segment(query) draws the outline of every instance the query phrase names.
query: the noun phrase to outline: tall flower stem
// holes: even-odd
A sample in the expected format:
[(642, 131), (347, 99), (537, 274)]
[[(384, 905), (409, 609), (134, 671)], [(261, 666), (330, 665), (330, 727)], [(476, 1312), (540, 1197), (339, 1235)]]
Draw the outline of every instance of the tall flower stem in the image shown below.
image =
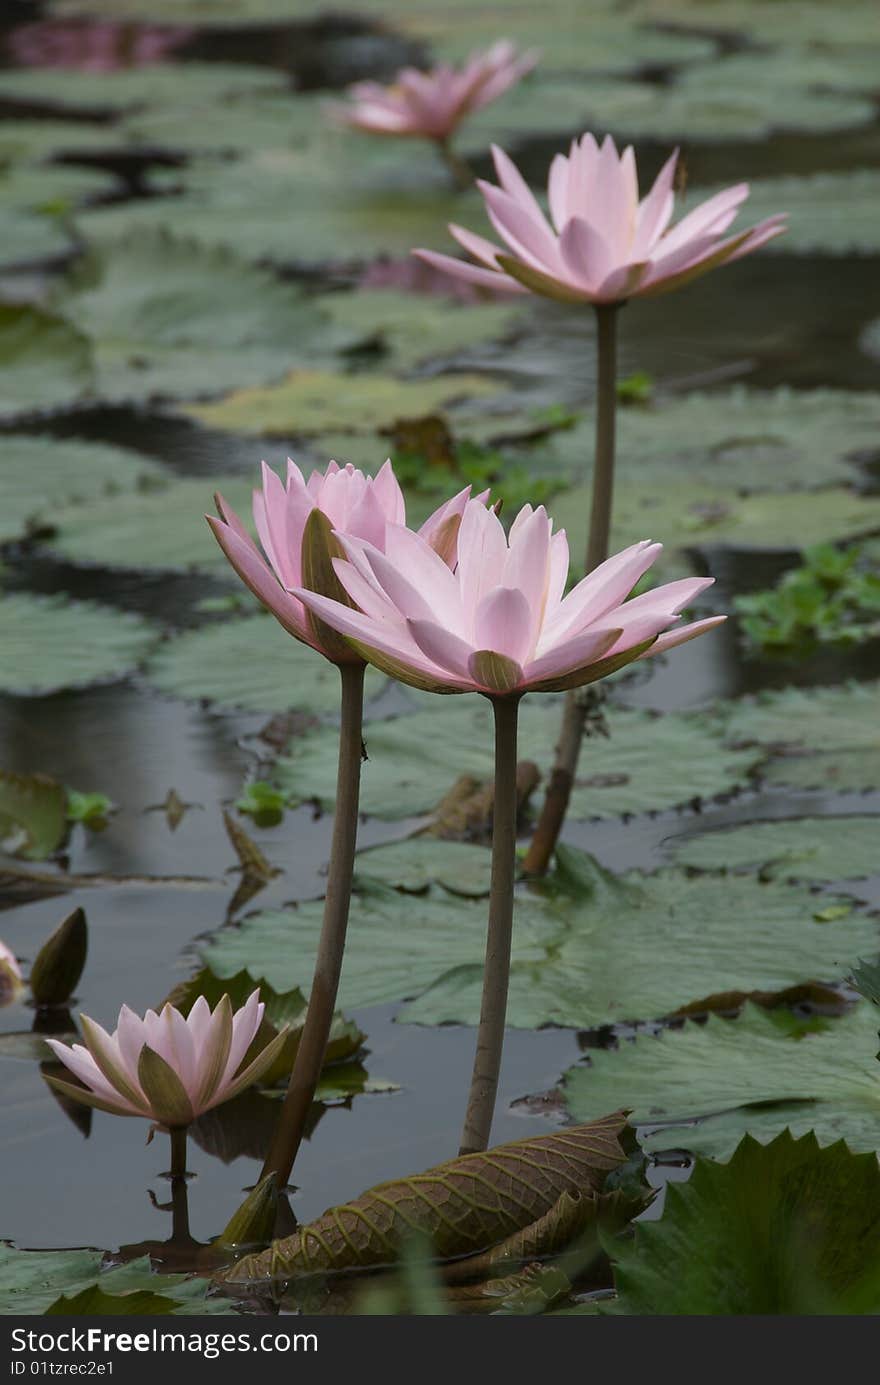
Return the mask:
[[(620, 304), (596, 304), (598, 367), (594, 464), (592, 502), (585, 568), (588, 574), (608, 557), (613, 500), (617, 390), (617, 315)], [(546, 872), (566, 815), (575, 778), (587, 714), (596, 696), (591, 688), (571, 690), (566, 694), (561, 732), (540, 818), (524, 862), (526, 874), (542, 875)]]
[(440, 155), (446, 167), (459, 188), (466, 191), (473, 188), (475, 180), (473, 172), (467, 161), (454, 150), (448, 139), (439, 139), (435, 142)]
[(481, 1011), (473, 1070), (460, 1150), (461, 1154), (485, 1150), (489, 1142), (501, 1064), (509, 982), (516, 858), (517, 791), (516, 787), (518, 695), (492, 698), (495, 724), (495, 783), (491, 883), (488, 926)]
[(364, 664), (339, 664), (341, 679), (341, 718), (336, 803), (325, 903), (311, 992), (304, 1026), (271, 1149), (265, 1161), (261, 1177), (274, 1172), (280, 1190), (287, 1184), (304, 1132), (306, 1122), (325, 1057), (335, 1006), (342, 964), (349, 913), (357, 833), (362, 739)]
[(169, 1128), (169, 1133), (171, 1148), (171, 1165), (170, 1174), (172, 1181), (186, 1179), (187, 1126)]

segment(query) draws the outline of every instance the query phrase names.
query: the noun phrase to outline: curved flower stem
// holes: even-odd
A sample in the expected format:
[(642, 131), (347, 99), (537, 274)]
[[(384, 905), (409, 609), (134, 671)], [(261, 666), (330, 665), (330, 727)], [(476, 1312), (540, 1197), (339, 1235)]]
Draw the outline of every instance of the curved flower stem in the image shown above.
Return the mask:
[(460, 1149), (461, 1154), (485, 1150), (489, 1142), (502, 1056), (510, 968), (515, 874), (517, 795), (516, 791), (518, 695), (492, 698), (495, 723), (495, 779), (491, 887), (481, 1012), (471, 1084)]
[[(584, 572), (589, 573), (608, 557), (613, 497), (617, 387), (617, 315), (620, 304), (595, 304), (597, 322), (598, 366), (594, 468), (591, 516)], [(527, 874), (542, 875), (546, 872), (565, 818), (577, 769), (587, 712), (595, 697), (594, 689), (573, 689), (566, 694), (561, 732), (540, 818), (525, 858), (524, 869)]]
[(304, 1026), (273, 1142), (261, 1172), (261, 1179), (274, 1172), (279, 1190), (286, 1186), (304, 1133), (305, 1124), (323, 1065), (335, 1007), (347, 929), (357, 832), (362, 739), (364, 664), (339, 664), (341, 680), (341, 718), (336, 801), (326, 896), (312, 987)]
[(448, 139), (437, 139), (435, 143), (441, 157), (457, 186), (464, 191), (473, 188), (475, 180), (473, 172), (466, 160), (453, 149)]

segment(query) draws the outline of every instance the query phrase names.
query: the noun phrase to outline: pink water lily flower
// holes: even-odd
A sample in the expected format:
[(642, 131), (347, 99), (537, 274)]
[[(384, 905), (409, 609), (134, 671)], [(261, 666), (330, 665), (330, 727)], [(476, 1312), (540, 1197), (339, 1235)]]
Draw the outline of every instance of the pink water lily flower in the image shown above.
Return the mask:
[(23, 982), (21, 970), (15, 955), (5, 943), (0, 940), (0, 1004), (5, 1004), (14, 999), (23, 987)]
[(677, 151), (667, 160), (647, 195), (640, 200), (633, 147), (620, 154), (609, 135), (600, 147), (591, 133), (572, 143), (568, 157), (558, 154), (551, 163), (548, 184), (549, 221), (516, 166), (499, 147), (492, 150), (500, 187), (479, 180), (488, 216), (504, 248), (459, 226), (450, 224), (450, 232), (476, 264), (421, 249), (414, 254), (458, 278), (487, 287), (521, 293), (530, 291), (565, 302), (609, 303), (670, 291), (720, 265), (739, 259), (784, 232), (785, 216), (775, 214), (752, 228), (724, 236), (750, 192), (748, 183), (740, 183), (708, 199), (672, 226)]
[[(216, 501), (220, 517), (205, 516), (226, 556), (242, 580), (290, 634), (337, 663), (355, 662), (358, 658), (349, 645), (315, 618), (294, 592), (303, 584), (345, 601), (345, 593), (336, 580), (331, 565), (332, 556), (342, 553), (331, 537), (333, 531), (367, 541), (380, 551), (384, 548), (387, 525), (406, 525), (405, 501), (389, 459), (374, 478), (348, 464), (341, 468), (332, 460), (324, 473), (314, 470), (306, 481), (298, 466), (288, 458), (286, 484), (263, 462), (262, 488), (253, 492), (253, 514), (263, 553), (258, 548), (234, 510), (218, 494)], [(454, 557), (457, 529), (471, 490), (469, 486), (438, 508), (418, 531), (447, 561)]]
[(519, 54), (511, 42), (501, 39), (484, 52), (474, 52), (459, 69), (443, 63), (426, 72), (409, 67), (402, 69), (391, 86), (385, 86), (370, 80), (356, 83), (347, 90), (352, 104), (338, 111), (339, 118), (351, 126), (374, 134), (425, 137), (442, 142), (447, 140), (466, 116), (490, 103), (519, 81), (538, 61), (538, 53)]
[(421, 537), (399, 526), (388, 526), (384, 553), (367, 542), (339, 536), (348, 558), (333, 561), (339, 580), (360, 611), (301, 588), (296, 595), (324, 621), (350, 640), (364, 658), (407, 684), (439, 692), (474, 691), (496, 696), (539, 690), (561, 690), (589, 683), (638, 658), (669, 649), (716, 627), (725, 617), (713, 617), (676, 628), (677, 617), (714, 579), (686, 579), (663, 585), (629, 601), (625, 599), (662, 550), (662, 545), (644, 540), (605, 561), (564, 596), (570, 555), (564, 530), (553, 534), (551, 521), (543, 508), (523, 507), (507, 535), (493, 510), (473, 501), (466, 506), (459, 533), (457, 566), (453, 572)]
[(287, 1035), (286, 1028), (278, 1033), (247, 1066), (242, 1063), (261, 1025), (264, 1009), (257, 989), (235, 1014), (228, 995), (224, 995), (212, 1012), (204, 996), (197, 999), (186, 1018), (169, 1003), (158, 1013), (150, 1009), (142, 1019), (124, 1005), (120, 1011), (117, 1028), (112, 1035), (86, 1016), (80, 1016), (86, 1047), (46, 1040), (62, 1063), (85, 1085), (78, 1086), (47, 1074), (46, 1080), (62, 1094), (90, 1106), (120, 1115), (144, 1117), (167, 1129), (185, 1127), (203, 1113), (237, 1095), (258, 1080), (275, 1059)]

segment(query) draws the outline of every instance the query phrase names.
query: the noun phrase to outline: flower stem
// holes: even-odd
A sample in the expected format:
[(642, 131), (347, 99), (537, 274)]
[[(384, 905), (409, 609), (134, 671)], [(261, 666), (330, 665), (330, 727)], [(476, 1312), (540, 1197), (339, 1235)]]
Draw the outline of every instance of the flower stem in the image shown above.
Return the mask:
[(171, 1148), (171, 1166), (170, 1173), (172, 1181), (186, 1179), (187, 1126), (169, 1128), (169, 1133)]
[(344, 950), (349, 911), (357, 831), (362, 739), (364, 664), (339, 664), (341, 680), (341, 717), (336, 804), (324, 912), (309, 1003), (303, 1030), (270, 1152), (264, 1162), (261, 1179), (274, 1172), (279, 1189), (285, 1188), (303, 1137), (306, 1121), (323, 1065), (335, 1007)]
[[(598, 356), (595, 450), (591, 515), (585, 565), (585, 574), (600, 565), (608, 557), (613, 495), (617, 390), (617, 315), (620, 304), (596, 304)], [(524, 862), (525, 873), (541, 876), (546, 872), (565, 818), (576, 773), (587, 713), (594, 695), (593, 689), (572, 689), (566, 694), (561, 732), (541, 814)]]
[(462, 190), (468, 190), (474, 187), (474, 174), (466, 160), (453, 149), (448, 139), (437, 139), (435, 143), (441, 157), (457, 186)]
[(485, 1150), (489, 1142), (502, 1056), (509, 980), (516, 860), (517, 791), (516, 787), (518, 696), (492, 698), (495, 723), (495, 779), (491, 887), (481, 1012), (471, 1084), (460, 1149), (461, 1154)]

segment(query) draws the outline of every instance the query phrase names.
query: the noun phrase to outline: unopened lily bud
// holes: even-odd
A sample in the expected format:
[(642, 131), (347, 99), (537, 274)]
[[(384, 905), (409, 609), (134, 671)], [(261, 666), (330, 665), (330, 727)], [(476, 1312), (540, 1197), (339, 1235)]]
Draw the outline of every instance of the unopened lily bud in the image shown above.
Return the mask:
[(34, 1001), (39, 1007), (62, 1006), (68, 1002), (83, 972), (87, 954), (88, 939), (86, 916), (81, 907), (69, 914), (41, 948), (31, 968), (29, 980)]

